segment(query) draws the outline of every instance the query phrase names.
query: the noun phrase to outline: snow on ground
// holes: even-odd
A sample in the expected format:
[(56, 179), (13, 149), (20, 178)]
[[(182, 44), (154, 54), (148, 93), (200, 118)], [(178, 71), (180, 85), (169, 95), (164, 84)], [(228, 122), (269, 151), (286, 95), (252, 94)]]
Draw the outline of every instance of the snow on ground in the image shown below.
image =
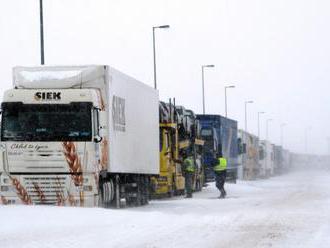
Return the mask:
[(184, 199), (180, 197), (164, 200), (152, 201), (149, 206), (118, 210), (113, 210), (97, 208), (83, 208), (32, 206), (0, 206), (0, 247), (30, 248), (65, 247), (71, 248), (98, 247), (151, 247), (245, 247), (330, 247), (330, 172), (326, 171), (308, 172), (297, 172), (265, 180), (252, 181), (226, 185), (228, 195), (227, 199), (216, 199), (219, 194), (214, 185), (210, 184), (203, 192), (195, 193), (193, 199)]

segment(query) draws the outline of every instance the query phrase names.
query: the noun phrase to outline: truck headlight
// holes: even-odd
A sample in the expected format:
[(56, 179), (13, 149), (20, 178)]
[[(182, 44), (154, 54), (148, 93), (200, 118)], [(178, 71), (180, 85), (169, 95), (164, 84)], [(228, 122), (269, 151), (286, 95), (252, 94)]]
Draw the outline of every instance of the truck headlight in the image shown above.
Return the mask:
[(9, 191), (9, 186), (1, 186), (0, 190), (3, 191), (1, 192)]
[(2, 151), (2, 152), (6, 151), (6, 145), (2, 143), (0, 143), (0, 151)]
[(92, 191), (93, 189), (94, 188), (90, 185), (84, 185), (83, 187), (83, 191)]

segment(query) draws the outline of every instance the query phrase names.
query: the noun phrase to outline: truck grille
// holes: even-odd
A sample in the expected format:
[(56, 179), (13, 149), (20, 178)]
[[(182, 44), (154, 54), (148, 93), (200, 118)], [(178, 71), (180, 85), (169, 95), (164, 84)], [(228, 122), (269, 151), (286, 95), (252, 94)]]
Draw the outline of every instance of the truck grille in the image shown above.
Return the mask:
[(26, 188), (27, 192), (31, 198), (34, 204), (42, 204), (51, 205), (58, 204), (59, 199), (64, 199), (65, 195), (67, 195), (66, 180), (66, 176), (24, 176), (24, 184)]

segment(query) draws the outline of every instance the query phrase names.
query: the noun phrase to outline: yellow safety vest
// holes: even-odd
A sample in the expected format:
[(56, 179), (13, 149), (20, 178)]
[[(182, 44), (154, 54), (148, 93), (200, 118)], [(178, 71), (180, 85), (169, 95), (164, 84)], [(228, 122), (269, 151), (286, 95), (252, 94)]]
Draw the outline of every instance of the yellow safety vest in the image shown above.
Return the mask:
[(218, 157), (218, 162), (216, 166), (214, 166), (214, 171), (217, 172), (223, 171), (227, 169), (227, 162), (226, 158), (220, 157), (219, 159)]
[(192, 158), (187, 158), (184, 160), (185, 170), (187, 172), (194, 172), (195, 170), (194, 164)]

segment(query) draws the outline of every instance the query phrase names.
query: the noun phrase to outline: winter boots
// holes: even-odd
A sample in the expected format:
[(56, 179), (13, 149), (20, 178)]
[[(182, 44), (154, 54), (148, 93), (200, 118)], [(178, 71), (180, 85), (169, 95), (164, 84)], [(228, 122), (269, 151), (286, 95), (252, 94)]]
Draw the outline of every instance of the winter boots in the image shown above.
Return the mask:
[(222, 187), (220, 197), (219, 198), (221, 199), (225, 198), (227, 194), (226, 193), (226, 192)]

